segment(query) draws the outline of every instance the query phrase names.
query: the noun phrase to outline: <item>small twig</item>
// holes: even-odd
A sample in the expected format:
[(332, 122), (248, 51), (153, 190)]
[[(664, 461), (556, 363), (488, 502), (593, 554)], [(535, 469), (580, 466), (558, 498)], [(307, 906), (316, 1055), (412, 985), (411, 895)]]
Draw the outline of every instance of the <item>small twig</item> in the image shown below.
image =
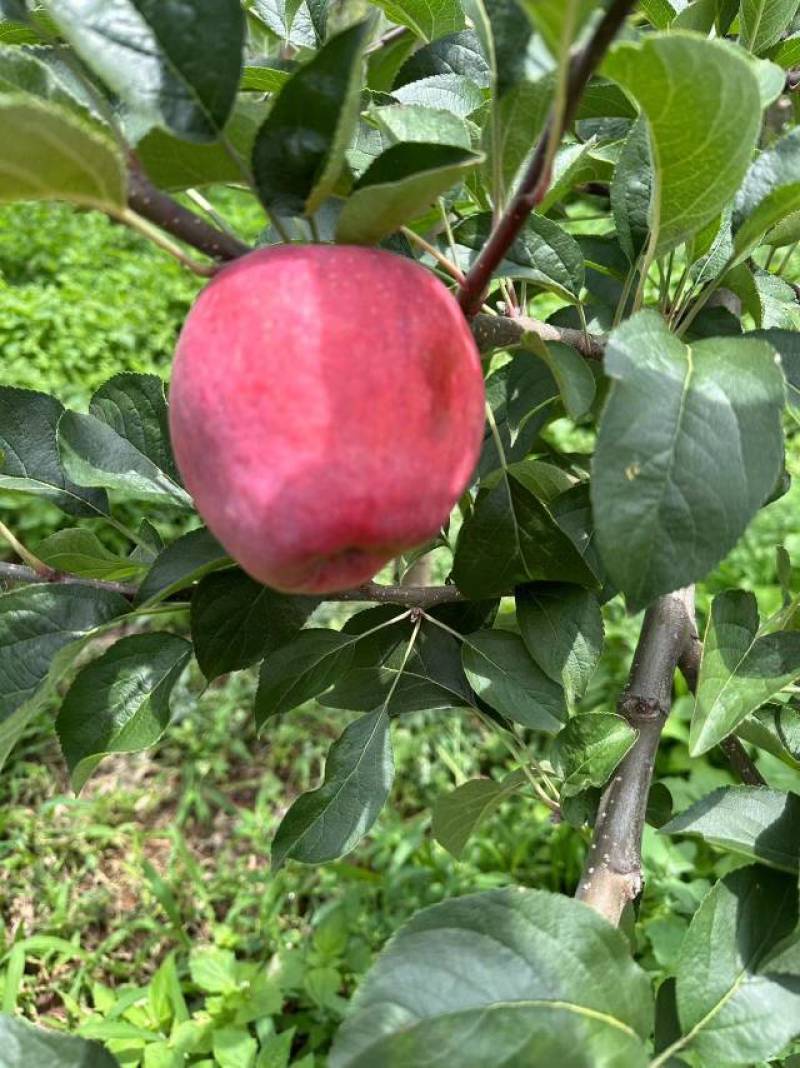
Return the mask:
[[(767, 783), (739, 739), (734, 734), (720, 741), (720, 748), (725, 755), (732, 769), (737, 775), (741, 782), (747, 785), (763, 786)], [(691, 692), (696, 693), (702, 652), (702, 643), (693, 622), (688, 642), (677, 664)]]
[(52, 569), (31, 552), (14, 534), (6, 525), (0, 522), (0, 536), (28, 567), (32, 569), (34, 573), (47, 579), (52, 573)]
[(71, 575), (50, 569), (46, 572), (40, 572), (26, 566), (3, 561), (0, 561), (0, 579), (27, 584), (35, 583), (77, 585), (118, 593), (131, 600), (136, 596), (137, 587), (120, 583)]
[(480, 314), (474, 317), (471, 324), (473, 333), (480, 351), (485, 353), (497, 349), (511, 348), (522, 343), (526, 333), (533, 333), (546, 342), (555, 341), (570, 345), (588, 359), (602, 360), (606, 339), (594, 335), (586, 334), (580, 329), (556, 326), (523, 316), (518, 318)]
[(214, 276), (220, 269), (219, 264), (213, 263), (209, 264), (201, 263), (189, 256), (161, 230), (129, 208), (114, 213), (112, 217), (149, 240), (171, 256), (183, 266), (198, 276), (209, 278)]
[(459, 293), (459, 301), (466, 316), (471, 319), (479, 309), (492, 274), (519, 233), (529, 215), (544, 196), (551, 181), (550, 146), (558, 143), (574, 116), (585, 88), (633, 6), (636, 0), (612, 0), (585, 48), (574, 57), (569, 68), (565, 97), (560, 112), (554, 111), (540, 139), (517, 191), (498, 220), (481, 252), (468, 273)]
[(646, 612), (626, 689), (619, 702), (619, 712), (638, 733), (637, 739), (602, 794), (595, 824), (593, 838), (576, 896), (615, 925), (619, 923), (625, 906), (639, 895), (643, 883), (641, 849), (647, 803), (659, 741), (670, 709), (672, 685), (676, 666), (689, 638), (694, 614), (694, 589), (689, 587), (659, 598)]
[(150, 182), (135, 159), (131, 159), (129, 178), (128, 200), (129, 206), (135, 213), (192, 247), (216, 260), (229, 261), (244, 255), (253, 250), (249, 246), (234, 236), (217, 229), (194, 212), (180, 204), (167, 194), (158, 189)]
[(452, 277), (460, 284), (463, 284), (465, 277), (463, 273), (457, 265), (446, 257), (443, 253), (414, 231), (403, 225), (400, 229), (406, 238), (427, 253)]

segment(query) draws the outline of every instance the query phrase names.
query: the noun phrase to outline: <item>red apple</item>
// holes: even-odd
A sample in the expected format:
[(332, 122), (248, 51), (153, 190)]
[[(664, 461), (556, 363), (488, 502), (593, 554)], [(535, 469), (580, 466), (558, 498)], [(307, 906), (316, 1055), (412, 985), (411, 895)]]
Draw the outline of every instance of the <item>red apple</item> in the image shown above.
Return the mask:
[(170, 424), (177, 465), (204, 521), (233, 558), (254, 578), (281, 591), (320, 594), (346, 589), (369, 579), (392, 558), (434, 536), (469, 482), (480, 451), (484, 421), (484, 388), (478, 353), (467, 323), (451, 294), (431, 273), (407, 259), (380, 250), (347, 246), (281, 246), (254, 252), (228, 266), (204, 289), (187, 319), (178, 344), (170, 395)]

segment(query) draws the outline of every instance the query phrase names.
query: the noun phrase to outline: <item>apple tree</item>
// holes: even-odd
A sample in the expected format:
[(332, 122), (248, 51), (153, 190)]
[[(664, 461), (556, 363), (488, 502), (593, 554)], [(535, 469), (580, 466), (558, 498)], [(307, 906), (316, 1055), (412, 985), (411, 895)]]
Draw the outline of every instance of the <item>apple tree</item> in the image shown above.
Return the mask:
[[(236, 300), (218, 300), (195, 334), (222, 390), (228, 368), (236, 387), (220, 410), (230, 436), (213, 438), (211, 388), (182, 412), (180, 426), (198, 434), (190, 465), (172, 445), (166, 387), (156, 376), (118, 373), (78, 411), (45, 394), (0, 385), (0, 487), (45, 498), (66, 518), (40, 545), (25, 545), (8, 514), (0, 530), (18, 561), (0, 563), (0, 762), (5, 761), (44, 703), (62, 695), (54, 726), (76, 791), (106, 755), (150, 747), (169, 725), (171, 690), (193, 658), (207, 681), (259, 665), (254, 715), (261, 730), (314, 698), (342, 725), (318, 788), (295, 799), (274, 835), (272, 865), (326, 863), (354, 850), (391, 796), (393, 720), (421, 710), (472, 718), (503, 739), (516, 767), (503, 781), (475, 776), (438, 801), (432, 823), (438, 842), (457, 856), (483, 817), (516, 792), (591, 839), (575, 898), (519, 887), (455, 899), (421, 912), (400, 930), (364, 981), (330, 1055), (331, 1068), (606, 1066), (757, 1064), (789, 1055), (800, 1032), (800, 796), (765, 785), (752, 757), (754, 746), (800, 768), (794, 682), (800, 675), (800, 593), (785, 549), (776, 558), (784, 605), (762, 619), (753, 592), (728, 588), (714, 597), (699, 635), (693, 591), (743, 536), (757, 512), (786, 491), (785, 436), (795, 431), (800, 393), (799, 290), (783, 277), (800, 235), (800, 128), (795, 124), (800, 38), (796, 0), (0, 0), (0, 200), (56, 200), (105, 214), (156, 243), (220, 294), (239, 270)], [(386, 543), (394, 571), (311, 588), (289, 579), (281, 561), (264, 586), (236, 536), (249, 523), (256, 556), (287, 528), (299, 555), (312, 551), (284, 502), (334, 515), (363, 554), (352, 507), (330, 489), (344, 468), (348, 485), (395, 510), (394, 527), (413, 529), (414, 501), (392, 492), (412, 474), (422, 502), (455, 463), (469, 466), (423, 544)], [(668, 836), (691, 835), (730, 855), (727, 871), (697, 907), (670, 977), (655, 991), (626, 937), (647, 882), (641, 846), (646, 822)], [(741, 780), (675, 814), (653, 770), (677, 685), (695, 694), (687, 747), (694, 759), (720, 746)], [(393, 405), (419, 404), (385, 354), (419, 360), (414, 330), (428, 319), (432, 367), (443, 383), (421, 436), (398, 432), (384, 480), (369, 437)], [(102, 1048), (0, 1016), (0, 1064), (109, 1067), (118, 1062)], [(587, 707), (584, 694), (605, 655), (603, 614), (615, 603), (644, 617), (629, 677), (616, 708)], [(316, 431), (318, 389), (309, 350), (325, 356), (328, 395), (358, 399), (337, 409), (340, 431), (314, 478), (298, 485), (292, 462)], [(260, 440), (239, 398), (250, 391), (272, 416), (270, 439), (246, 461), (283, 475), (285, 491), (259, 519), (236, 443)], [(257, 253), (216, 215), (207, 187), (223, 184), (249, 191), (264, 211)], [(474, 456), (454, 433), (470, 417), (458, 362), (446, 363), (456, 335), (479, 382)], [(367, 246), (380, 258), (355, 315), (348, 270)], [(380, 373), (370, 393), (351, 390), (361, 354), (366, 336)], [(279, 305), (292, 270), (321, 257), (331, 266)], [(255, 374), (262, 351), (281, 358), (280, 374)], [(426, 308), (401, 280), (413, 276), (432, 293)], [(104, 528), (125, 540), (127, 551), (111, 551)], [(432, 448), (433, 424), (449, 430)]]

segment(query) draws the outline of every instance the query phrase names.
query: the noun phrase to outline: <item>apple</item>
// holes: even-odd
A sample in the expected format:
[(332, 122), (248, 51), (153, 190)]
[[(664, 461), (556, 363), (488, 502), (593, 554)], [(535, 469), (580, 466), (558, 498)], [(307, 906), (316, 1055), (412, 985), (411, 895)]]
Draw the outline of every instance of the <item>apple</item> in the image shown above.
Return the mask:
[(484, 386), (478, 351), (462, 311), (444, 285), (425, 268), (403, 257), (371, 248), (314, 244), (282, 246), (255, 251), (226, 266), (201, 293), (184, 325), (177, 347), (170, 393), (170, 426), (177, 465), (202, 519), (235, 561), (256, 580), (283, 592), (323, 594), (354, 587), (373, 577), (391, 558), (435, 536), (469, 482), (480, 451), (484, 426)]

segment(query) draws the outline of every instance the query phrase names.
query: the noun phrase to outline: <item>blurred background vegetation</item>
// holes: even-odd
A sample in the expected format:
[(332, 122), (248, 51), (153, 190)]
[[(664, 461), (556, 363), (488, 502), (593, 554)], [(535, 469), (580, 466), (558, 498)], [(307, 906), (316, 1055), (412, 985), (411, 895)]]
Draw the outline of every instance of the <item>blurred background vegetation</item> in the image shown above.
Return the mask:
[[(206, 688), (199, 673), (190, 674), (178, 691), (174, 723), (156, 749), (139, 756), (106, 760), (78, 799), (71, 794), (46, 714), (0, 775), (0, 1001), (5, 1012), (17, 1008), (30, 1018), (110, 1039), (121, 1064), (173, 1068), (154, 1036), (168, 1032), (182, 1001), (210, 1027), (204, 1066), (249, 1068), (255, 1049), (227, 1046), (236, 1021), (250, 1023), (262, 1039), (275, 1034), (266, 1068), (319, 1068), (350, 993), (387, 937), (414, 911), (447, 896), (512, 883), (571, 893), (579, 874), (586, 837), (530, 799), (514, 797), (485, 824), (456, 862), (431, 837), (430, 808), (436, 797), (472, 776), (503, 776), (507, 758), (496, 739), (459, 712), (406, 716), (394, 726), (397, 780), (389, 806), (363, 844), (346, 861), (313, 870), (292, 863), (275, 877), (269, 873), (269, 840), (294, 795), (319, 781), (324, 753), (348, 716), (310, 704), (256, 737), (251, 714), (256, 673), (244, 672)], [(3, 384), (49, 391), (68, 404), (83, 407), (93, 389), (119, 370), (159, 373), (166, 381), (177, 331), (199, 286), (198, 280), (142, 240), (100, 216), (49, 205), (20, 205), (0, 210), (0, 346)], [(638, 922), (629, 929), (645, 966), (658, 975), (670, 966), (694, 910), (713, 879), (737, 863), (720, 859), (700, 843), (675, 843), (648, 827), (645, 845), (649, 878)], [(701, 618), (712, 594), (732, 586), (755, 590), (763, 612), (781, 604), (774, 549), (781, 544), (800, 561), (797, 488), (761, 511), (745, 537), (698, 593)], [(690, 762), (686, 748), (689, 702), (683, 694), (668, 725), (659, 767), (677, 810), (714, 787), (733, 781), (720, 753)], [(639, 623), (614, 602), (606, 610), (607, 649), (582, 707), (611, 709), (624, 682)], [(1, 494), (0, 513), (31, 547), (70, 519), (21, 495)], [(262, 224), (251, 199), (223, 189), (214, 204), (238, 233), (253, 240)], [(795, 773), (764, 753), (758, 763), (769, 783), (792, 788)], [(800, 473), (800, 447), (790, 438), (789, 472)], [(253, 983), (255, 974), (266, 976), (267, 988)]]

